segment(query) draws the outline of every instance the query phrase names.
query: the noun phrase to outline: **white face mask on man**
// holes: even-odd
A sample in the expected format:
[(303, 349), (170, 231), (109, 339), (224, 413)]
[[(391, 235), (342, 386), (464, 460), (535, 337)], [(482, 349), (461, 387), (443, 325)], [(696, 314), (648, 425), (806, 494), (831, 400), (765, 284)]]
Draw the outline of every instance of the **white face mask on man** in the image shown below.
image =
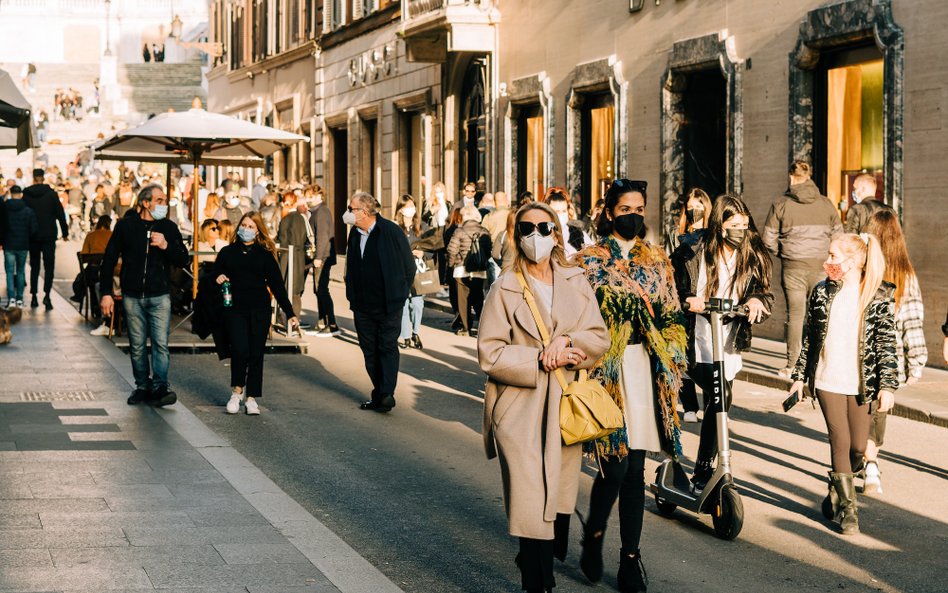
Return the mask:
[(549, 258), (555, 246), (555, 240), (552, 234), (546, 237), (542, 236), (539, 232), (535, 231), (531, 235), (520, 238), (520, 246), (524, 254), (531, 262), (540, 263)]

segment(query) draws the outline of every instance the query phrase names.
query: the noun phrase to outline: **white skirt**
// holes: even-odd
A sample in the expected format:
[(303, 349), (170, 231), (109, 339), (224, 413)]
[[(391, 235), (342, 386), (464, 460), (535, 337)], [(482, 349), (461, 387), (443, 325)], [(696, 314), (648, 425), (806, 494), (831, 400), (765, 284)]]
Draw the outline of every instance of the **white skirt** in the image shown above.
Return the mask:
[(655, 409), (654, 384), (649, 357), (644, 345), (629, 345), (625, 348), (621, 373), (621, 382), (629, 450), (643, 450), (651, 452), (659, 452), (661, 448)]

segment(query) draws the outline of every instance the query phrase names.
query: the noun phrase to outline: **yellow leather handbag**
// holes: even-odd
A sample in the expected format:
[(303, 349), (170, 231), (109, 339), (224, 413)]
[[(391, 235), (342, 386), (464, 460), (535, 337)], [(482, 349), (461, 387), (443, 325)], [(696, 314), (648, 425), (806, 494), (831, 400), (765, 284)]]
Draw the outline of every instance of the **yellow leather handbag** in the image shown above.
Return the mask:
[[(586, 369), (581, 369), (576, 380), (568, 384), (562, 371), (559, 367), (553, 374), (563, 390), (559, 412), (561, 433), (563, 441), (567, 446), (601, 438), (610, 434), (624, 425), (623, 413), (599, 381), (589, 379)], [(517, 277), (524, 292), (525, 299), (538, 326), (544, 347), (550, 344), (550, 335), (542, 319), (532, 292), (522, 274), (517, 271)]]

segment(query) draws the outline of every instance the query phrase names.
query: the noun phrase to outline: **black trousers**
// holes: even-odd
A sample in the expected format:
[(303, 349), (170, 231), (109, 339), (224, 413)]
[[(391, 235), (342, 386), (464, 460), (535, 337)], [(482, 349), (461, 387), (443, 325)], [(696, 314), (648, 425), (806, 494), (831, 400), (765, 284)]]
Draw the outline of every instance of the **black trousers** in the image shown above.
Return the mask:
[(260, 309), (247, 311), (226, 311), (225, 322), (231, 346), (231, 387), (244, 387), (245, 397), (262, 398), (264, 353), (270, 325), (270, 309)]
[[(688, 374), (703, 393), (704, 411), (700, 432), (699, 445), (696, 460), (711, 462), (718, 452), (717, 441), (717, 426), (715, 413), (709, 413), (709, 407), (713, 401), (713, 365), (706, 363), (699, 363), (688, 369)], [(725, 408), (729, 412), (732, 402), (731, 381), (725, 381), (726, 385), (725, 394)]]
[(399, 349), (397, 343), (401, 330), (402, 308), (389, 313), (383, 311), (375, 312), (354, 311), (353, 315), (360, 348), (364, 356), (366, 369), (373, 386), (371, 397), (373, 401), (378, 401), (388, 396), (394, 396), (399, 366)]
[(555, 581), (553, 573), (554, 547), (554, 540), (541, 540), (526, 538), (519, 538), (519, 561), (521, 572), (522, 589), (526, 591), (534, 591), (543, 590), (555, 587)]
[(681, 400), (683, 408), (685, 412), (697, 412), (699, 409), (695, 383), (691, 379), (683, 378), (681, 392), (680, 390), (679, 399)]
[(644, 516), (645, 487), (644, 474), (646, 452), (642, 450), (630, 450), (628, 455), (621, 460), (614, 458), (604, 458), (600, 460), (602, 472), (596, 476), (590, 495), (590, 510), (586, 525), (586, 533), (593, 534), (605, 530), (610, 513), (618, 496), (619, 502), (620, 536), (623, 551), (634, 552), (639, 549)]
[(329, 325), (336, 326), (336, 319), (334, 313), (334, 304), (329, 291), (330, 275), (332, 265), (324, 265), (318, 268), (318, 274), (314, 272), (314, 291), (316, 295), (317, 303), (317, 311), (320, 320), (324, 320)]
[(37, 287), (42, 256), (42, 264), (44, 271), (44, 294), (49, 295), (52, 290), (54, 274), (56, 245), (56, 240), (47, 241), (31, 242), (29, 247), (30, 261), (30, 280), (31, 292), (34, 297), (38, 294), (38, 285)]
[[(460, 278), (456, 280), (457, 284), (457, 292), (458, 310), (463, 328), (469, 332), (472, 328), (475, 321), (479, 319), (483, 308), (484, 300), (484, 279), (480, 278)], [(470, 316), (473, 309), (473, 318)]]

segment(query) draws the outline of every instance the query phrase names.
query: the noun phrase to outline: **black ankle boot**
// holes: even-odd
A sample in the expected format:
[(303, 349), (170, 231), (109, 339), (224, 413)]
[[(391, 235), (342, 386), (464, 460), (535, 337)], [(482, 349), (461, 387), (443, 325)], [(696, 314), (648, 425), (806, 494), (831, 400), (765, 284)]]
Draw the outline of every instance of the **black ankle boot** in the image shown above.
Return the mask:
[(594, 534), (585, 529), (583, 539), (581, 543), (582, 547), (582, 552), (580, 560), (580, 567), (583, 573), (590, 582), (596, 583), (601, 580), (603, 572), (603, 561), (602, 552), (604, 537), (604, 530), (600, 530)]
[(647, 589), (648, 580), (639, 551), (630, 552), (622, 550), (620, 557), (620, 565), (617, 576), (618, 588), (621, 593), (645, 593)]
[(568, 552), (569, 534), (569, 530), (571, 515), (567, 514), (558, 513), (554, 523), (554, 531), (553, 556), (564, 563)]

